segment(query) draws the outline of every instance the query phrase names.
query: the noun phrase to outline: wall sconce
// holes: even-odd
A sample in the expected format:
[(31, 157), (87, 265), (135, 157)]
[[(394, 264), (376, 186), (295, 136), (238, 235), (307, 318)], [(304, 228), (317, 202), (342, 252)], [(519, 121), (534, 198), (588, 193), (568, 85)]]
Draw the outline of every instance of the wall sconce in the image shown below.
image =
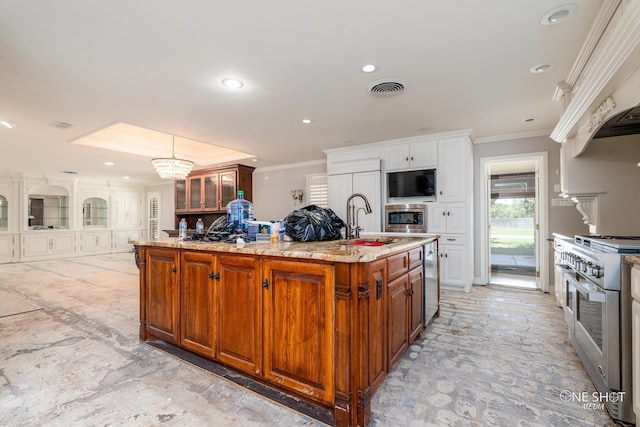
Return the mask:
[(294, 200), (294, 203), (295, 205), (295, 201), (302, 203), (303, 197), (303, 190), (291, 190), (291, 195)]

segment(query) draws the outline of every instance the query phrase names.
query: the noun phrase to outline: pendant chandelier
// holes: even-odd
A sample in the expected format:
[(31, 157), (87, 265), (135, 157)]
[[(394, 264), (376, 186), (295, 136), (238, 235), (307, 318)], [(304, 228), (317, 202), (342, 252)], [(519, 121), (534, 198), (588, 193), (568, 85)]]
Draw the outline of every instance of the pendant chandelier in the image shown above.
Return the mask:
[(161, 179), (168, 179), (177, 180), (186, 178), (194, 167), (194, 163), (192, 161), (175, 158), (175, 137), (174, 135), (172, 145), (172, 158), (153, 158), (151, 161)]

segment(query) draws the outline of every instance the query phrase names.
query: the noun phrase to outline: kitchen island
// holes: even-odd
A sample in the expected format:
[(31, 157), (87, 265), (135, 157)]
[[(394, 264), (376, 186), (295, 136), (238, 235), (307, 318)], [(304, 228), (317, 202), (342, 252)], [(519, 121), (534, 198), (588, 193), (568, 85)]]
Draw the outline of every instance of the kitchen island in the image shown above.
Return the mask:
[(140, 273), (140, 339), (149, 342), (161, 342), (199, 356), (295, 398), (316, 410), (308, 413), (326, 423), (342, 426), (369, 425), (371, 397), (398, 360), (423, 330), (424, 245), (438, 237), (369, 237), (365, 239), (312, 242), (248, 243), (241, 247), (226, 243), (167, 240), (151, 241), (134, 241), (136, 262)]

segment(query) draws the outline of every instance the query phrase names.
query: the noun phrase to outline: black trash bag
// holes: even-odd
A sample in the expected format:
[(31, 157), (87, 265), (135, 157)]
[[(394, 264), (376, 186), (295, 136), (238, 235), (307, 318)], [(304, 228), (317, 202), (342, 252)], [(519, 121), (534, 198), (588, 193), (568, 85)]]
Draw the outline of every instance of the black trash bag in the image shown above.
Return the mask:
[(300, 209), (292, 211), (284, 220), (287, 234), (294, 240), (303, 242), (320, 241), (336, 240), (342, 237), (340, 230), (347, 225), (332, 210), (319, 207), (315, 205), (310, 205)]

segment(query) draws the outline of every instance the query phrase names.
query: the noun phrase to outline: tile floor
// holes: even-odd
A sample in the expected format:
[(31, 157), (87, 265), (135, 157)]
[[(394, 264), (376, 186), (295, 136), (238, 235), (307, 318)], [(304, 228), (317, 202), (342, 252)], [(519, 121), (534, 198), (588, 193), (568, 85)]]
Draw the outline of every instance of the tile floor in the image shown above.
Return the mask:
[[(138, 280), (132, 254), (115, 254), (62, 260), (0, 265), (0, 288), (43, 308), (39, 311), (0, 318), (0, 425), (7, 426), (265, 426), (322, 425), (316, 421), (138, 341)], [(372, 403), (373, 426), (614, 426), (605, 409), (585, 409), (581, 402), (564, 402), (559, 396), (566, 390), (577, 393), (594, 390), (568, 339), (561, 312), (550, 296), (538, 292), (494, 286), (477, 286), (468, 294), (443, 290), (440, 316), (411, 347), (374, 396)]]

